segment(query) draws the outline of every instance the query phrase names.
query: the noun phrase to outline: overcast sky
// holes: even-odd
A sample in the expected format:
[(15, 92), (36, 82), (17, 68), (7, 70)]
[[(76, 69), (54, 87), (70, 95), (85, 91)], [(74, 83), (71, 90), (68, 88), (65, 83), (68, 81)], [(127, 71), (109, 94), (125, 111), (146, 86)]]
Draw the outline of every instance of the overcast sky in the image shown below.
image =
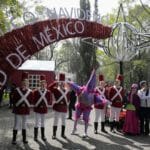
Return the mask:
[[(80, 0), (42, 0), (44, 5), (46, 6), (53, 7), (67, 7), (69, 8), (74, 7), (78, 8), (80, 7), (79, 4)], [(119, 7), (118, 6), (118, 1), (120, 0), (112, 0), (110, 5), (110, 0), (98, 0), (98, 5), (99, 11), (101, 14), (102, 15), (107, 13), (111, 11), (112, 9), (113, 8)], [(94, 5), (94, 1), (96, 0), (90, 0), (91, 6), (92, 9)]]
[[(47, 6), (45, 7), (51, 8), (55, 8), (59, 9), (61, 7), (69, 9), (73, 7), (74, 8), (80, 8), (79, 4), (80, 0), (30, 0), (30, 1), (28, 0), (24, 0), (26, 1), (27, 1), (28, 5), (32, 7), (36, 6), (34, 4), (35, 1), (40, 5)], [(98, 5), (99, 13), (102, 15), (109, 13), (114, 8), (118, 8), (119, 6), (118, 1), (120, 0), (111, 0), (113, 1), (107, 0), (98, 0)], [(90, 0), (92, 11), (93, 9), (94, 5), (94, 1), (96, 0)], [(19, 0), (22, 1), (23, 1), (23, 0)]]
[[(27, 2), (28, 6), (32, 7), (32, 9), (35, 5), (36, 7), (35, 3), (36, 1), (38, 5), (42, 5), (47, 7), (50, 8), (54, 8), (59, 9), (60, 7), (64, 7), (68, 9), (72, 8), (72, 7), (76, 8), (80, 8), (79, 4), (80, 0), (19, 0), (20, 2), (25, 1)], [(99, 12), (102, 16), (103, 15), (111, 12), (113, 8), (114, 9), (119, 8), (119, 1), (121, 0), (98, 0), (98, 6)], [(147, 4), (150, 5), (150, 0), (136, 0), (134, 1), (136, 4), (140, 4), (140, 1), (144, 2), (143, 3), (143, 4)], [(93, 10), (94, 5), (94, 1), (96, 0), (88, 0), (90, 1), (92, 10)]]

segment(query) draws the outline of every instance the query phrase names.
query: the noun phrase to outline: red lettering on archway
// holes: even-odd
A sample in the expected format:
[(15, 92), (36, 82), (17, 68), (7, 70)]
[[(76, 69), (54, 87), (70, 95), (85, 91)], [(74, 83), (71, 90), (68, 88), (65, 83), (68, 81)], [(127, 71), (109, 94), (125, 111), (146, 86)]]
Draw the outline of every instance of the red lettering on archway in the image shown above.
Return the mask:
[(60, 19), (58, 20), (50, 20), (42, 21), (35, 23), (31, 25), (27, 25), (23, 27), (19, 28), (7, 33), (3, 36), (0, 37), (0, 83), (4, 84), (3, 80), (7, 80), (7, 76), (11, 74), (13, 70), (17, 69), (22, 63), (35, 53), (39, 51), (45, 47), (46, 46), (58, 41), (69, 38), (80, 37), (91, 37), (97, 39), (103, 39), (107, 38), (111, 36), (112, 28), (95, 22), (85, 21), (86, 20), (72, 19)]

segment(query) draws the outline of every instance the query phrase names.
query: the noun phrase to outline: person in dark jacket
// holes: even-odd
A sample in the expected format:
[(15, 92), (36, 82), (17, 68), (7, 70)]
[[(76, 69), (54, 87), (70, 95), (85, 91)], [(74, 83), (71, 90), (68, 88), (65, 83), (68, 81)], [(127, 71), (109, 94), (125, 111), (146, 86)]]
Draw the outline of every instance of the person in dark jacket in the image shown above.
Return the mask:
[(72, 111), (75, 111), (76, 95), (76, 94), (73, 90), (71, 91), (70, 92), (70, 102), (68, 108), (69, 112), (68, 110), (68, 118), (66, 119), (71, 119), (72, 121)]

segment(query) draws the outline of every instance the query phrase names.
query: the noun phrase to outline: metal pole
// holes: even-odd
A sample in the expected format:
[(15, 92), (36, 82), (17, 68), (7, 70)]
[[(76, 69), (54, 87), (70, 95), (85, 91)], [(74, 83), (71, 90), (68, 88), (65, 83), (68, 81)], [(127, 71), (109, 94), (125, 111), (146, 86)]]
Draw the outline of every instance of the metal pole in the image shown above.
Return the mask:
[[(123, 77), (123, 61), (121, 61), (119, 62), (120, 68), (120, 73)], [(121, 84), (122, 87), (124, 84), (124, 79)]]

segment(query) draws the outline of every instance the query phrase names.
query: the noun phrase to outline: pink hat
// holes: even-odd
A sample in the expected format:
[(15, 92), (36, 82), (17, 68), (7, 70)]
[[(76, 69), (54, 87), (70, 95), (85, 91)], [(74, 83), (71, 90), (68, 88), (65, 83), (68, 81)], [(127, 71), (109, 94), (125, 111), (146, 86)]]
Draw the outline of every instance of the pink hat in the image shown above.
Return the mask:
[(131, 88), (136, 88), (137, 90), (138, 86), (136, 83), (135, 84), (134, 82), (131, 86)]

